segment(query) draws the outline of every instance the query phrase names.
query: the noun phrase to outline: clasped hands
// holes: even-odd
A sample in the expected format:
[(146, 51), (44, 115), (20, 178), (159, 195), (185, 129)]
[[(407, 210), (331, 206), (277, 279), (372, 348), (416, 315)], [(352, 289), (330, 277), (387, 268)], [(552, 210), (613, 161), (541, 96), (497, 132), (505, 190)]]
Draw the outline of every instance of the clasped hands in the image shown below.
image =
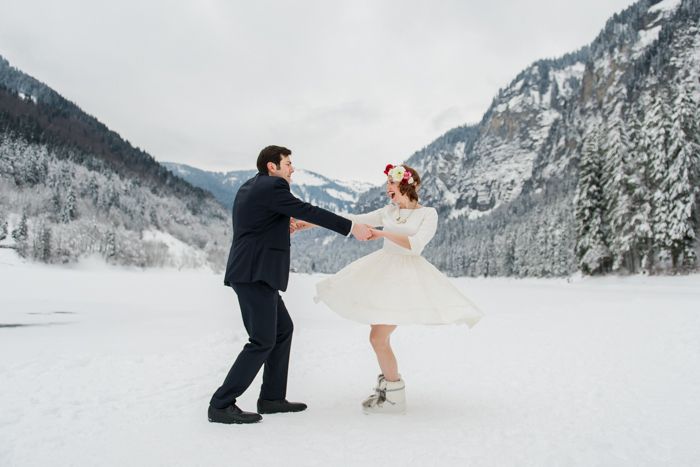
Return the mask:
[[(360, 241), (368, 241), (377, 239), (383, 236), (383, 231), (375, 229), (371, 225), (367, 224), (354, 223), (351, 233)], [(292, 234), (299, 230), (306, 230), (316, 226), (315, 225), (307, 222), (291, 218), (290, 221), (290, 234)]]

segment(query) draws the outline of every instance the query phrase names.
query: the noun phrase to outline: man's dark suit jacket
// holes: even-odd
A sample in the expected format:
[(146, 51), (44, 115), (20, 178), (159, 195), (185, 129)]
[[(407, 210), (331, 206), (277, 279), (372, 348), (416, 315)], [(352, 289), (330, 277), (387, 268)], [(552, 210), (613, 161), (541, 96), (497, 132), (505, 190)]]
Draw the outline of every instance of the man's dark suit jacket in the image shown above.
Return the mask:
[(351, 221), (323, 209), (304, 202), (292, 195), (286, 179), (258, 173), (255, 177), (244, 183), (240, 188), (235, 198), (233, 208), (233, 241), (228, 260), (224, 281), (225, 286), (238, 282), (247, 283), (263, 281), (275, 289), (285, 291), (288, 285), (290, 264), (290, 216), (327, 228), (347, 237), (353, 225)]

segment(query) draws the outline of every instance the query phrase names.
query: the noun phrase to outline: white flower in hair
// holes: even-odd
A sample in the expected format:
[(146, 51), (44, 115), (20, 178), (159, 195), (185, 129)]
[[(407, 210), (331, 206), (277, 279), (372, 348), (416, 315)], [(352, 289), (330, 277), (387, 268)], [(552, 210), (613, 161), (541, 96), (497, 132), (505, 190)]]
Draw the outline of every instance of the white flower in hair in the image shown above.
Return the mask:
[(392, 177), (393, 181), (400, 182), (404, 179), (405, 168), (401, 166), (396, 166), (387, 173)]

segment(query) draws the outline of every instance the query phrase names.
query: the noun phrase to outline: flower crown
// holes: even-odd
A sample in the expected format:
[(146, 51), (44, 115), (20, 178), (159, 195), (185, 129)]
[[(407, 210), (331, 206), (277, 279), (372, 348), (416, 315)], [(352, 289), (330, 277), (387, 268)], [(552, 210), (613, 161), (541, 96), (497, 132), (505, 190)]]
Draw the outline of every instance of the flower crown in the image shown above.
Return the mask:
[(407, 170), (402, 166), (395, 166), (390, 164), (385, 167), (384, 173), (392, 177), (392, 180), (404, 184), (414, 185), (415, 181), (413, 177), (411, 172)]

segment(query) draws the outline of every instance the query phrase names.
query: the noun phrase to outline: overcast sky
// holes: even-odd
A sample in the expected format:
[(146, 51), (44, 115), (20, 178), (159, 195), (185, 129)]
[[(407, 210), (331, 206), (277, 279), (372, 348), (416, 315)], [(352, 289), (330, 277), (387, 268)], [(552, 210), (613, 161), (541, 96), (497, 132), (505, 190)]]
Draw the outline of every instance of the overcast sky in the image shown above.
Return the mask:
[(450, 129), (460, 125), (479, 122), (497, 92), (537, 59), (557, 57), (591, 43), (610, 16), (634, 3), (630, 0), (517, 0), (350, 1), (105, 0), (0, 0), (0, 54), (16, 67), (42, 81), (160, 161), (179, 162), (207, 170), (225, 171), (254, 168), (256, 156), (265, 145), (274, 144), (290, 147), (295, 167), (315, 171), (335, 179), (355, 179), (380, 183), (386, 163), (400, 163)]

